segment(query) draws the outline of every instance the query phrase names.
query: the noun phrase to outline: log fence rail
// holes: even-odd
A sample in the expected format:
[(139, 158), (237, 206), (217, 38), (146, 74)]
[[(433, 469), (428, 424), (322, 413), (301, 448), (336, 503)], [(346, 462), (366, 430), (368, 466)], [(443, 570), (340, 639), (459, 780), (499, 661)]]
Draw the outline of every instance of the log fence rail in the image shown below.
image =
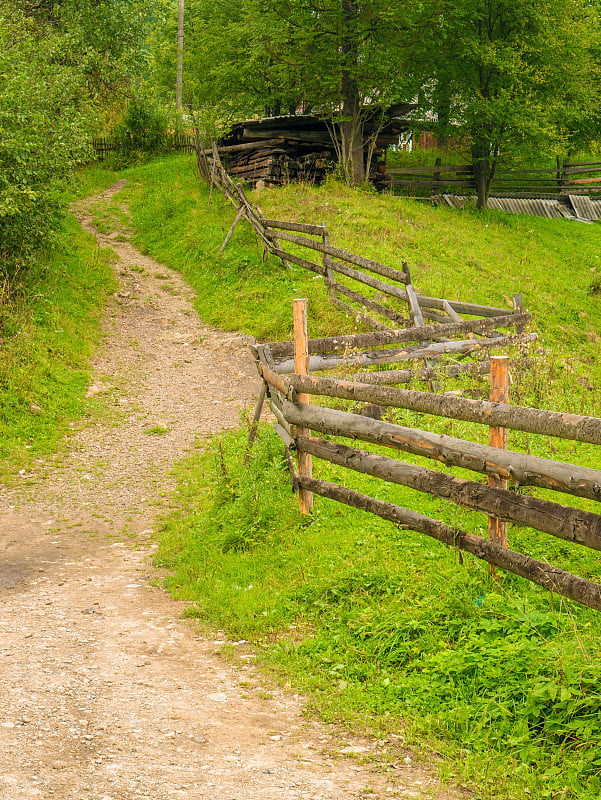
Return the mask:
[[(405, 529), (424, 533), (458, 550), (469, 552), (488, 563), (493, 577), (495, 568), (505, 569), (563, 596), (601, 611), (601, 585), (510, 549), (503, 529), (507, 522), (525, 525), (558, 538), (601, 551), (601, 514), (518, 492), (520, 486), (531, 486), (601, 502), (601, 470), (506, 449), (504, 434), (487, 445), (381, 420), (379, 414), (356, 413), (309, 403), (311, 396), (362, 403), (375, 408), (406, 409), (419, 413), (475, 423), (494, 429), (522, 431), (579, 442), (601, 444), (601, 419), (534, 408), (511, 406), (505, 394), (507, 380), (494, 381), (499, 365), (493, 363), (490, 402), (399, 388), (362, 380), (373, 372), (352, 380), (312, 375), (310, 353), (337, 352), (341, 364), (348, 346), (384, 346), (422, 335), (418, 326), (408, 331), (382, 332), (296, 342), (257, 343), (251, 347), (274, 415), (276, 431), (284, 442), (293, 486), (377, 515)], [(490, 516), (489, 539), (474, 535), (418, 513), (312, 476), (299, 464), (298, 474), (292, 465), (291, 450), (388, 482), (408, 487)], [(334, 437), (377, 445), (438, 461), (449, 467), (460, 467), (492, 479), (489, 485), (378, 454), (323, 437)], [(280, 365), (291, 357), (299, 359), (298, 348), (304, 348), (299, 358), (310, 363), (307, 375), (292, 367), (283, 373)], [(520, 314), (510, 320), (517, 327), (526, 323), (528, 314)], [(395, 370), (395, 373), (411, 373), (414, 378), (420, 370)], [(481, 373), (484, 365), (479, 363), (473, 371)], [(489, 322), (501, 328), (498, 318)], [(448, 371), (466, 366), (453, 364)]]
[[(554, 168), (542, 169), (528, 168), (500, 171), (495, 174), (491, 184), (491, 193), (495, 195), (511, 195), (523, 197), (557, 197), (561, 195), (584, 193), (596, 193), (601, 191), (601, 161), (571, 163), (568, 158)], [(429, 190), (434, 194), (443, 193), (446, 188), (456, 194), (473, 194), (475, 190), (472, 164), (452, 165), (442, 165), (438, 158), (436, 164), (429, 166), (410, 166), (394, 168), (387, 168), (390, 190), (402, 193), (412, 189)]]

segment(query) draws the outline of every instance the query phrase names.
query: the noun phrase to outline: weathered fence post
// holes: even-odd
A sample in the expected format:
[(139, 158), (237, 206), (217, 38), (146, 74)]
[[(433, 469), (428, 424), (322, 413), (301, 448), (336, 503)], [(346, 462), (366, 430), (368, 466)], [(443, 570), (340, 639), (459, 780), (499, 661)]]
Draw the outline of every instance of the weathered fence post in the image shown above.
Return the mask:
[(570, 167), (570, 162), (569, 158), (564, 158), (562, 168), (560, 188), (560, 193), (568, 193), (568, 189), (569, 177), (567, 171)]
[[(324, 253), (323, 256), (323, 265), (326, 270), (325, 282), (328, 289), (328, 295), (331, 302), (336, 306), (337, 298), (337, 293), (334, 285), (335, 281), (334, 273), (331, 265), (332, 259), (328, 254)], [(322, 238), (323, 244), (328, 246), (330, 245), (329, 236), (326, 225), (326, 223), (322, 223), (324, 227)]]
[[(294, 340), (294, 367), (296, 373), (304, 375), (308, 374), (308, 363), (309, 359), (308, 350), (307, 317), (307, 298), (293, 300)], [(298, 466), (299, 476), (312, 478), (312, 456), (306, 452), (298, 451)], [(300, 487), (299, 492), (299, 513), (304, 514), (310, 514), (313, 509), (313, 493)], [(298, 401), (306, 404), (310, 403), (310, 396), (305, 393), (297, 393)], [(296, 434), (300, 437), (310, 437), (310, 429), (299, 427)]]
[[(490, 401), (496, 403), (509, 403), (509, 383), (508, 356), (490, 356)], [(489, 540), (495, 541), (507, 547), (507, 522), (489, 515)], [(507, 428), (491, 426), (489, 430), (489, 442), (490, 446), (507, 450)], [(498, 488), (507, 489), (508, 484), (506, 480), (490, 476), (487, 484)], [(496, 569), (491, 564), (490, 573), (492, 577), (496, 576)]]
[[(514, 314), (522, 314), (524, 311), (524, 307), (523, 296), (521, 292), (514, 294), (512, 300), (513, 304)], [(522, 334), (524, 330), (524, 325), (516, 325), (515, 330), (518, 335)]]
[(438, 170), (436, 168), (441, 166), (442, 162), (441, 158), (439, 156), (435, 162), (433, 176), (433, 183), (432, 190), (438, 191), (441, 181), (441, 172)]

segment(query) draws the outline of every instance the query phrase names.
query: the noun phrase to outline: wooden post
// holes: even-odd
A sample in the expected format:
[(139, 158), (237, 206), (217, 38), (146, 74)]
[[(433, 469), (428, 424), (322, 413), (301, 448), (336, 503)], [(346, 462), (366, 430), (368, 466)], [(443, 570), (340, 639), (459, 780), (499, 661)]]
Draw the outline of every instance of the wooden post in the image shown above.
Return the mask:
[(219, 250), (219, 255), (222, 254), (230, 239), (233, 233), (235, 228), (238, 223), (244, 212), (244, 206), (241, 206), (238, 211), (234, 221), (231, 226), (226, 236), (224, 241)]
[[(326, 270), (325, 282), (328, 289), (329, 300), (335, 305), (338, 298), (334, 284), (335, 280), (334, 273), (331, 264), (331, 257), (325, 253), (323, 255), (323, 265)], [(324, 229), (322, 236), (323, 244), (329, 246), (330, 242), (326, 224), (322, 222)]]
[[(513, 295), (513, 304), (514, 314), (522, 314), (524, 311), (524, 307), (523, 296), (521, 292)], [(524, 325), (516, 325), (515, 328), (516, 334), (522, 334), (524, 330)]]
[[(295, 372), (304, 375), (308, 374), (308, 364), (309, 360), (308, 349), (307, 318), (307, 298), (294, 299), (293, 304), (294, 334), (294, 358)], [(298, 451), (298, 466), (299, 476), (312, 478), (312, 458), (310, 454)], [(299, 493), (299, 510), (301, 514), (310, 514), (313, 509), (313, 492), (300, 488)], [(297, 432), (298, 437), (310, 437), (310, 429), (298, 427)], [(310, 404), (310, 396), (304, 393), (298, 393), (298, 402)]]
[[(508, 356), (490, 356), (490, 402), (507, 404), (509, 400), (509, 383)], [(489, 515), (489, 539), (507, 547), (508, 543), (507, 534), (507, 522)], [(507, 450), (507, 428), (491, 426), (489, 430), (489, 442), (490, 446)], [(488, 485), (507, 490), (508, 481), (489, 476)], [(491, 577), (496, 577), (496, 569), (491, 565), (490, 570)]]
[(266, 384), (263, 382), (256, 405), (253, 420), (251, 424), (248, 441), (243, 461), (243, 465), (247, 466), (251, 448), (255, 439), (261, 414), (266, 396)]
[(441, 175), (440, 171), (437, 171), (436, 168), (441, 166), (441, 159), (442, 158), (438, 157), (435, 162), (435, 168), (433, 174), (433, 181), (432, 190), (438, 190), (440, 183), (441, 179)]
[(563, 194), (563, 193), (568, 194), (568, 184), (569, 178), (565, 171), (570, 168), (570, 162), (569, 158), (564, 158), (562, 168), (560, 188), (560, 193)]

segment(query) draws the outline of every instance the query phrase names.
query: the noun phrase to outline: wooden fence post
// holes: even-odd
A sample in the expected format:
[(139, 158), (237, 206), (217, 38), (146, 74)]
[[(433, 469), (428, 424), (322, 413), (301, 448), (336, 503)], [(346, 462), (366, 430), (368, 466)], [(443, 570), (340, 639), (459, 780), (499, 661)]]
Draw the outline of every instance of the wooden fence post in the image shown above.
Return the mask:
[(436, 169), (436, 168), (441, 166), (442, 162), (440, 157), (438, 157), (435, 162), (433, 176), (433, 181), (432, 190), (438, 190), (441, 180), (441, 172)]
[[(304, 375), (308, 374), (308, 363), (309, 359), (308, 350), (307, 317), (307, 298), (293, 300), (294, 340), (294, 367), (296, 373)], [(309, 453), (298, 451), (298, 468), (299, 476), (312, 478), (312, 458)], [(299, 492), (299, 512), (304, 515), (312, 513), (313, 508), (313, 493), (300, 487)], [(298, 427), (297, 432), (298, 437), (310, 437), (310, 429)], [(298, 402), (310, 404), (310, 396), (305, 393), (298, 393)]]
[[(325, 282), (328, 289), (329, 300), (335, 305), (336, 305), (338, 297), (334, 286), (335, 280), (334, 273), (331, 264), (332, 259), (328, 254), (324, 253), (323, 256), (323, 265), (326, 270)], [(320, 223), (323, 225), (324, 229), (322, 236), (323, 244), (329, 246), (330, 244), (326, 223)]]
[[(497, 403), (509, 403), (509, 383), (508, 356), (490, 356), (490, 401)], [(507, 522), (489, 515), (488, 531), (490, 540), (495, 541), (507, 547), (508, 543), (507, 536)], [(491, 426), (489, 430), (489, 442), (490, 446), (507, 450), (507, 428)], [(490, 477), (487, 484), (498, 488), (507, 489), (508, 484), (506, 480)], [(496, 577), (496, 570), (491, 564), (490, 571), (491, 577)]]
[(569, 156), (568, 158), (564, 158), (562, 168), (560, 188), (560, 193), (568, 193), (568, 188), (569, 176), (567, 175), (567, 171), (570, 166), (570, 161)]

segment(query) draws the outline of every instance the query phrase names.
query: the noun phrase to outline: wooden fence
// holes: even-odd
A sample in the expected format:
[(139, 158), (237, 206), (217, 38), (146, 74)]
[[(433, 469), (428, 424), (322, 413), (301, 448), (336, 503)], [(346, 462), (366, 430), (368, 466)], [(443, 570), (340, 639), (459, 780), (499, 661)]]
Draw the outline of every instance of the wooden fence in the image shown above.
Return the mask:
[[(312, 457), (392, 483), (406, 486), (489, 515), (489, 519), (526, 525), (566, 541), (601, 551), (601, 515), (517, 492), (506, 487), (532, 486), (598, 501), (601, 497), (601, 471), (509, 450), (497, 446), (492, 446), (383, 421), (379, 413), (353, 413), (310, 403), (310, 396), (366, 403), (370, 409), (402, 409), (485, 425), (493, 429), (522, 431), (601, 445), (601, 419), (512, 406), (507, 402), (485, 401), (378, 385), (359, 376), (353, 381), (307, 374), (314, 368), (323, 368), (324, 362), (312, 360), (326, 351), (336, 353), (341, 364), (351, 351), (356, 363), (363, 363), (360, 349), (366, 345), (391, 348), (391, 354), (400, 342), (421, 341), (424, 331), (415, 328), (393, 334), (384, 332), (309, 340), (306, 333), (306, 301), (295, 301), (295, 340), (252, 347), (276, 421), (274, 427), (284, 442), (294, 487), (300, 490), (300, 507), (303, 514), (311, 511), (313, 493), (373, 513), (406, 529), (421, 532), (461, 551), (466, 551), (496, 567), (511, 571), (545, 588), (601, 611), (601, 585), (507, 548), (501, 536), (487, 539), (455, 528), (417, 512), (312, 476)], [(488, 476), (492, 485), (486, 485), (322, 438), (313, 438), (311, 432), (385, 446)], [(493, 327), (522, 326), (529, 315), (523, 314), (497, 319), (472, 321), (472, 332), (486, 330), (489, 320)], [(298, 473), (292, 461), (291, 450), (299, 453)], [(456, 323), (456, 332), (467, 330), (466, 323)]]
[[(166, 151), (175, 151), (194, 152), (196, 148), (195, 142), (193, 137), (188, 135), (174, 132), (166, 136), (162, 145)], [(92, 145), (96, 155), (99, 160), (103, 160), (107, 153), (116, 152), (122, 149), (122, 144), (115, 137), (94, 137), (92, 141)]]
[[(402, 269), (391, 267), (336, 246), (331, 243), (326, 225), (283, 221), (264, 217), (260, 208), (249, 201), (240, 183), (236, 183), (222, 166), (216, 141), (210, 150), (197, 150), (197, 160), (200, 173), (209, 183), (212, 191), (216, 186), (237, 209), (236, 217), (221, 246), (220, 253), (225, 249), (237, 224), (244, 219), (253, 227), (267, 252), (277, 256), (287, 265), (294, 264), (321, 276), (325, 282), (330, 300), (334, 305), (375, 330), (389, 332), (405, 326), (416, 326), (422, 330), (421, 342), (431, 341), (425, 358), (445, 352), (466, 353), (485, 345), (473, 341), (476, 330), (471, 331), (471, 339), (461, 344), (453, 343), (445, 347), (444, 342), (432, 343), (436, 338), (444, 338), (446, 334), (442, 329), (424, 330), (425, 321), (454, 325), (464, 322), (462, 315), (490, 318), (522, 313), (523, 309), (521, 293), (514, 294), (512, 309), (422, 295), (415, 290), (407, 263), (402, 262)], [(490, 325), (486, 330), (493, 330), (495, 325)]]
[[(550, 199), (569, 194), (589, 194), (601, 191), (601, 161), (573, 163), (566, 159), (554, 169), (522, 169), (497, 172), (491, 184), (491, 194), (515, 196), (524, 198), (533, 197)], [(429, 191), (433, 194), (453, 193), (458, 194), (473, 194), (475, 190), (472, 165), (443, 165), (438, 158), (434, 166), (416, 166), (387, 169), (388, 174), (392, 176), (391, 189), (400, 193), (410, 193), (423, 194)]]

